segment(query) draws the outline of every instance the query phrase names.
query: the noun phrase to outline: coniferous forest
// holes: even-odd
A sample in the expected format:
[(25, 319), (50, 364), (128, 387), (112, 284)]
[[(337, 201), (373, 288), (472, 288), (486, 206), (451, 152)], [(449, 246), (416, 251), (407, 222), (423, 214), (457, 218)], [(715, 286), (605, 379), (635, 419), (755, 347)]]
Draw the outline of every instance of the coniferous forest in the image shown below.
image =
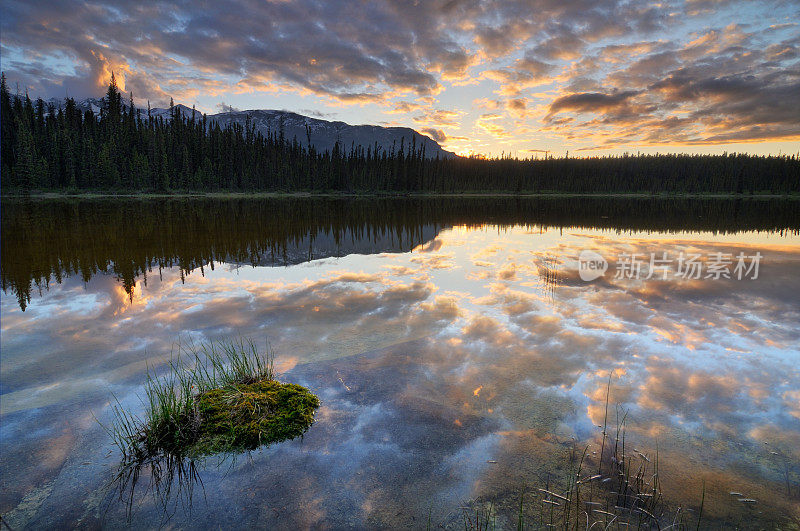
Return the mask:
[(245, 191), (264, 192), (429, 193), (492, 192), (515, 193), (638, 193), (787, 194), (800, 192), (800, 159), (797, 155), (759, 156), (740, 154), (708, 155), (649, 155), (572, 158), (519, 159), (506, 157), (488, 159), (477, 157), (431, 158), (414, 142), (402, 143), (390, 152), (376, 147), (336, 145), (331, 151), (320, 152), (302, 139), (284, 137), (283, 131), (256, 132), (253, 124), (221, 126), (213, 121), (184, 116), (172, 104), (170, 120), (151, 116), (148, 109), (137, 109), (132, 98), (125, 102), (112, 77), (99, 114), (79, 110), (71, 98), (60, 107), (19, 95), (11, 95), (3, 75), (1, 96), (2, 184), (3, 194), (39, 191), (72, 192), (183, 192)]

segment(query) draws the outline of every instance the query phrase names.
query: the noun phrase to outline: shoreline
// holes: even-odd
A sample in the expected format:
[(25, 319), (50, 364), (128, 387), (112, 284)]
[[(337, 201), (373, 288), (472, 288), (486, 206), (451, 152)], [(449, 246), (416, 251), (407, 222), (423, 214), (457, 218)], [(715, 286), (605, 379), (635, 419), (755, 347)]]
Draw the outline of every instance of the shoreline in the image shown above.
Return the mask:
[(435, 193), (431, 192), (411, 193), (370, 192), (358, 193), (328, 192), (151, 192), (126, 193), (102, 192), (77, 192), (73, 193), (51, 192), (18, 193), (0, 194), (0, 199), (9, 200), (30, 199), (34, 200), (55, 199), (232, 199), (261, 199), (324, 198), (347, 199), (367, 199), (371, 198), (388, 199), (485, 198), (591, 198), (662, 199), (742, 199), (746, 200), (773, 199), (800, 200), (800, 194), (769, 194), (765, 193), (749, 194), (727, 193), (689, 193), (667, 192), (656, 193), (640, 192), (593, 192), (577, 193), (552, 191), (554, 192), (524, 193), (500, 192), (463, 192)]

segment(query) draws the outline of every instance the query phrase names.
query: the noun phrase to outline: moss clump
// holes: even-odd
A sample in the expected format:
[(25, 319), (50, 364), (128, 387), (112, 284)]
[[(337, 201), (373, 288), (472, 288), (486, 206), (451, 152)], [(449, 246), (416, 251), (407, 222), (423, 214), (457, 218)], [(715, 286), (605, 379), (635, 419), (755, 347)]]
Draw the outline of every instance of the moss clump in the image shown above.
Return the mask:
[(241, 452), (300, 436), (312, 425), (319, 400), (307, 389), (298, 385), (275, 381), (272, 352), (262, 355), (251, 340), (202, 344), (199, 348), (181, 346), (180, 355), (171, 361), (171, 371), (160, 378), (149, 374), (145, 388), (147, 400), (144, 420), (118, 406), (114, 407), (115, 422), (109, 431), (122, 453), (120, 477), (136, 476), (141, 466), (157, 464), (161, 460), (171, 461), (187, 457), (191, 458), (226, 452)]
[(303, 435), (314, 421), (314, 413), (319, 404), (318, 398), (302, 386), (270, 380), (263, 380), (255, 382), (229, 385), (220, 389), (212, 389), (199, 394), (194, 398), (199, 418), (196, 441), (187, 452), (192, 455), (206, 455), (224, 451), (244, 451)]
[(121, 460), (113, 481), (121, 497), (126, 499), (129, 518), (134, 501), (134, 492), (142, 472), (147, 472), (149, 490), (164, 504), (174, 494), (191, 503), (193, 486), (199, 479), (195, 459), (222, 453), (230, 454), (247, 451), (303, 435), (314, 421), (314, 414), (319, 405), (319, 399), (303, 386), (279, 382), (275, 379), (273, 354), (268, 348), (266, 354), (262, 354), (251, 339), (241, 338), (237, 340), (205, 343), (198, 347), (178, 345), (178, 354), (170, 362), (171, 370), (161, 376), (148, 373), (145, 389), (145, 410), (143, 419), (119, 405), (112, 406), (115, 422), (106, 428), (121, 453)]

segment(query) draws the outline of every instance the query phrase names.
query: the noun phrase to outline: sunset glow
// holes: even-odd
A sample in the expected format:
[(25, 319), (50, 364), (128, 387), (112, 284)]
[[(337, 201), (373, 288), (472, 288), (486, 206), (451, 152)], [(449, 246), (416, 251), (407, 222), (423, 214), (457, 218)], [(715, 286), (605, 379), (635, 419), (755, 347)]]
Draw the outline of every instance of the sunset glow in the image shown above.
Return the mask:
[(798, 63), (800, 6), (796, 3), (692, 0), (660, 3), (479, 1), (471, 2), (259, 2), (242, 0), (195, 7), (164, 2), (141, 5), (100, 2), (4, 2), (2, 21), (2, 67), (11, 85), (36, 97), (100, 97), (113, 71), (122, 90), (132, 91), (139, 105), (167, 106), (170, 98), (212, 114), (227, 106), (242, 109), (281, 109), (356, 124), (364, 123), (411, 126), (456, 153), (542, 157), (548, 154), (580, 156), (629, 152), (701, 152), (797, 153), (800, 148), (800, 81)]

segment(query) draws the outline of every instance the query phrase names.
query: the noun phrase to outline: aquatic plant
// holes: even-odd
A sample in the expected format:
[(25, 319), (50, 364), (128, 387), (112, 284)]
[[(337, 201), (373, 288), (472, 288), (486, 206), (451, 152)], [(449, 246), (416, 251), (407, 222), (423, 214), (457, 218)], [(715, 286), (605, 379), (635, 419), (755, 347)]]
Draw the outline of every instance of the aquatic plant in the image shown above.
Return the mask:
[(303, 435), (314, 421), (314, 413), (319, 405), (319, 399), (303, 386), (275, 381), (273, 353), (268, 349), (266, 354), (261, 354), (252, 339), (242, 339), (205, 343), (198, 347), (192, 344), (178, 346), (177, 353), (170, 362), (167, 374), (159, 376), (149, 370), (145, 387), (145, 415), (141, 419), (117, 403), (113, 408), (114, 421), (107, 429), (122, 456), (114, 481), (121, 494), (129, 490), (131, 500), (142, 469), (149, 469), (154, 492), (169, 497), (169, 490), (176, 479), (179, 486), (189, 488), (200, 479), (193, 460), (221, 453), (239, 453)]
[(465, 531), (493, 531), (497, 529), (497, 516), (494, 511), (493, 504), (490, 502), (486, 508), (479, 508), (475, 510), (474, 520), (471, 512), (467, 511), (464, 512), (464, 523)]
[(574, 437), (570, 442), (563, 462), (567, 471), (563, 477), (548, 474), (546, 482), (537, 488), (523, 488), (515, 505), (510, 505), (510, 499), (498, 500), (503, 506), (503, 518), (498, 525), (497, 504), (481, 499), (464, 508), (463, 522), (466, 531), (499, 528), (576, 530), (581, 529), (653, 529), (670, 528), (686, 530), (702, 528), (703, 522), (704, 486), (698, 511), (694, 514), (685, 506), (670, 507), (665, 501), (660, 478), (658, 444), (653, 455), (631, 447), (626, 441), (627, 411), (617, 406), (615, 418), (609, 418), (609, 401), (611, 380), (609, 376), (606, 392), (605, 413), (599, 445), (600, 453), (589, 452), (590, 444), (582, 448)]

